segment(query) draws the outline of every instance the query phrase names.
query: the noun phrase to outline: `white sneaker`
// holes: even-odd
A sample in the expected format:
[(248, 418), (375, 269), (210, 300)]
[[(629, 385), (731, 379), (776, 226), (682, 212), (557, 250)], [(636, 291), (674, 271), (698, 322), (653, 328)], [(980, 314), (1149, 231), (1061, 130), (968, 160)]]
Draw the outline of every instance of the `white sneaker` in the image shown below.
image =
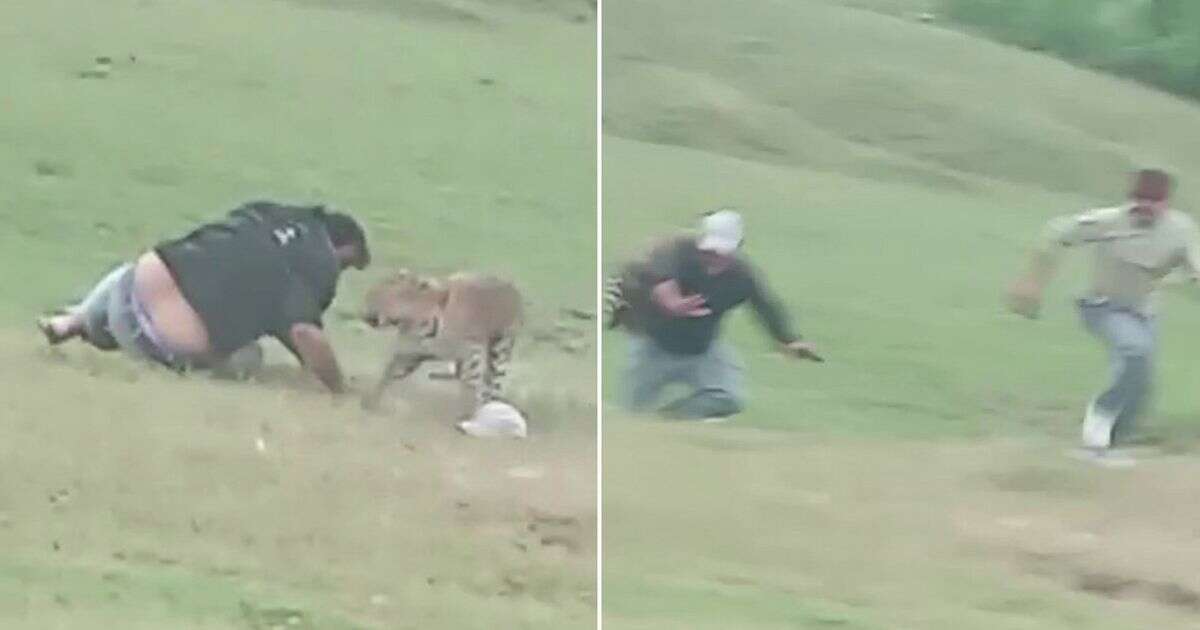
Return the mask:
[(504, 437), (522, 439), (527, 437), (527, 423), (521, 412), (511, 405), (500, 401), (492, 401), (480, 407), (470, 419), (457, 424), (457, 428), (465, 434), (475, 437), (495, 438)]
[(700, 419), (697, 422), (705, 424), (717, 424), (724, 423), (728, 422), (731, 418), (730, 416), (714, 416)]
[(1102, 413), (1096, 408), (1094, 401), (1087, 408), (1082, 428), (1082, 442), (1085, 448), (1092, 449), (1107, 449), (1111, 444), (1112, 431), (1116, 420), (1116, 416)]

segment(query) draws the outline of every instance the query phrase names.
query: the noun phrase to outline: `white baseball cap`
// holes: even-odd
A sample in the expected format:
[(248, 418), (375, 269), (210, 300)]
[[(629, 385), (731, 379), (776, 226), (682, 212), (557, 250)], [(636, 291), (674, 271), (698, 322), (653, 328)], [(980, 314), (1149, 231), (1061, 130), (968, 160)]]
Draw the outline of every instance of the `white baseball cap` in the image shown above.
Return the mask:
[(527, 438), (527, 423), (522, 413), (512, 405), (499, 401), (490, 401), (478, 409), (471, 419), (458, 423), (457, 427), (463, 433), (474, 437), (493, 438)]
[(697, 243), (698, 249), (717, 253), (728, 256), (739, 248), (744, 238), (744, 230), (743, 219), (738, 212), (728, 209), (722, 209), (707, 215), (702, 219), (700, 227), (701, 235)]

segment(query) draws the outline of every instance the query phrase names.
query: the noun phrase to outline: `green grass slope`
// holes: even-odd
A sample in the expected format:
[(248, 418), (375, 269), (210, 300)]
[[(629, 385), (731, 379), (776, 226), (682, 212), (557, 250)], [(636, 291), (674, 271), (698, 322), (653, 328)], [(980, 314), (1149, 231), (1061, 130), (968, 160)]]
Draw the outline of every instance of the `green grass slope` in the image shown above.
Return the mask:
[[(605, 602), (610, 627), (1119, 628), (1186, 626), (1188, 607), (1142, 601), (1130, 593), (1106, 599), (1037, 573), (1021, 562), (1049, 537), (1005, 541), (995, 557), (966, 553), (950, 540), (982, 545), (975, 530), (952, 518), (965, 503), (973, 505), (969, 523), (1047, 521), (1046, 528), (1095, 534), (1076, 572), (1131, 572), (1152, 583), (1167, 565), (1116, 561), (1101, 552), (1130, 532), (1088, 520), (1097, 510), (1123, 514), (1131, 495), (1056, 491), (1059, 477), (1087, 476), (1060, 456), (1075, 441), (1081, 405), (1106, 376), (1102, 353), (1078, 326), (1070, 302), (1086, 259), (1078, 256), (1051, 289), (1045, 318), (1033, 324), (1004, 314), (999, 297), (1045, 220), (1054, 215), (1121, 200), (1128, 168), (1160, 164), (1182, 175), (1178, 205), (1189, 210), (1200, 195), (1188, 175), (1200, 162), (1200, 147), (1183, 131), (1200, 122), (1200, 108), (1172, 97), (947, 29), (867, 9), (883, 4), (804, 0), (743, 3), (620, 1), (605, 6), (604, 252), (607, 265), (633, 253), (655, 234), (692, 223), (699, 211), (726, 204), (744, 208), (748, 224), (747, 254), (794, 312), (801, 331), (824, 348), (830, 363), (818, 367), (777, 358), (748, 313), (732, 316), (726, 332), (748, 365), (751, 407), (730, 426), (712, 429), (649, 426), (618, 411), (625, 340), (618, 334), (605, 337)], [(1195, 449), (1196, 337), (1189, 332), (1199, 312), (1191, 293), (1172, 290), (1164, 302), (1159, 404), (1148, 422), (1176, 453)], [(1013, 444), (993, 474), (1033, 477), (1018, 490), (978, 487), (962, 453), (979, 445)], [(1123, 523), (1148, 541), (1187, 520)], [(1185, 474), (1186, 460), (1160, 460), (1132, 475)], [(988, 603), (1000, 588), (1011, 588), (1012, 606)], [(761, 446), (741, 446), (750, 429), (764, 430)], [(836, 469), (812, 460), (825, 449), (835, 452)], [(1062, 513), (1029, 512), (1049, 504), (1061, 506)], [(1189, 577), (1179, 588), (1194, 593), (1200, 586)], [(924, 482), (942, 475), (950, 489)], [(940, 470), (923, 459), (951, 462)], [(897, 505), (879, 503), (898, 491)], [(904, 519), (934, 519), (907, 527)], [(1171, 496), (1147, 491), (1164, 504)]]
[[(488, 265), (520, 277), (535, 299), (592, 304), (589, 269), (580, 264), (561, 270), (594, 240), (594, 201), (594, 137), (592, 26), (548, 14), (514, 11), (506, 5), (454, 3), (373, 3), (375, 11), (335, 11), (336, 3), (163, 3), (107, 2), (82, 12), (77, 2), (7, 3), (2, 23), (9, 80), (0, 137), (4, 147), (5, 247), (18, 278), (35, 272), (41, 281), (3, 301), (7, 317), (54, 303), (102, 266), (252, 196), (328, 201), (363, 216), (381, 253), (380, 268), (402, 263), (451, 266)], [(107, 81), (77, 79), (98, 54), (115, 57), (115, 70)], [(538, 256), (512, 255), (532, 238), (538, 242)], [(443, 19), (438, 7), (469, 15), (461, 21)], [(573, 226), (542, 235), (529, 226)]]
[[(573, 333), (557, 329), (562, 307), (590, 308), (594, 295), (595, 197), (594, 12), (585, 2), (412, 2), (54, 0), (0, 5), (0, 57), (7, 73), (0, 118), (1, 251), (9, 286), (0, 300), (0, 363), (6, 407), (0, 429), (5, 468), (0, 493), (0, 627), (269, 628), (588, 628), (595, 616), (595, 345), (573, 337), (566, 353), (551, 333), (590, 340), (590, 322), (568, 323)], [(234, 385), (170, 377), (76, 346), (47, 353), (30, 325), (36, 313), (79, 295), (110, 265), (249, 198), (329, 202), (364, 219), (377, 258), (374, 268), (345, 276), (334, 311), (353, 313), (368, 283), (400, 265), (435, 271), (472, 267), (511, 275), (530, 302), (530, 335), (518, 345), (513, 393), (531, 409), (533, 437), (525, 444), (475, 443), (449, 430), (447, 389), (435, 385), (399, 387), (385, 414), (364, 414), (352, 400), (334, 404), (275, 347), (262, 384)], [(363, 331), (331, 313), (328, 324), (346, 367), (357, 383), (374, 378), (388, 351), (388, 337)], [(115, 60), (107, 79), (79, 78), (101, 54)]]

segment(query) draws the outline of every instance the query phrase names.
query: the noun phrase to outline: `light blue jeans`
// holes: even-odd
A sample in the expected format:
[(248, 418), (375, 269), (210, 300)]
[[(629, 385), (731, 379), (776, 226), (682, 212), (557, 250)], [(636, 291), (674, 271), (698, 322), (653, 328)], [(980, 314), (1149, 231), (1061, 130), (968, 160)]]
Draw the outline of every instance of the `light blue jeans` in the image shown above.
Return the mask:
[(669, 352), (648, 338), (636, 336), (631, 339), (629, 363), (625, 377), (627, 392), (627, 405), (633, 411), (646, 411), (653, 407), (666, 387), (673, 384), (683, 384), (693, 389), (692, 393), (657, 409), (664, 415), (679, 419), (700, 419), (735, 415), (744, 408), (742, 367), (734, 353), (725, 345), (715, 342), (704, 354), (686, 355)]
[(157, 363), (179, 372), (195, 369), (211, 368), (217, 376), (242, 380), (256, 373), (263, 363), (263, 350), (257, 342), (250, 343), (229, 356), (213, 360), (199, 360), (173, 351), (159, 339), (152, 321), (134, 293), (134, 264), (126, 263), (107, 273), (76, 308), (83, 314), (84, 336), (92, 345), (104, 350), (120, 350), (135, 358)]
[(1150, 395), (1153, 375), (1153, 363), (1157, 342), (1157, 327), (1154, 318), (1103, 301), (1081, 300), (1079, 304), (1080, 313), (1087, 329), (1105, 344), (1110, 356), (1111, 375), (1108, 387), (1096, 397), (1092, 403), (1100, 413), (1116, 419), (1112, 431), (1112, 443), (1120, 438), (1129, 436)]
[(152, 361), (182, 371), (186, 364), (181, 357), (169, 351), (158, 339), (152, 323), (134, 294), (134, 265), (126, 262), (105, 275), (76, 308), (83, 314), (84, 336), (92, 345), (105, 350), (120, 350), (136, 358)]
[(134, 268), (130, 262), (117, 267), (103, 277), (74, 309), (83, 314), (84, 336), (92, 345), (105, 350), (117, 350), (120, 346), (110, 329), (110, 311), (113, 293), (124, 276)]

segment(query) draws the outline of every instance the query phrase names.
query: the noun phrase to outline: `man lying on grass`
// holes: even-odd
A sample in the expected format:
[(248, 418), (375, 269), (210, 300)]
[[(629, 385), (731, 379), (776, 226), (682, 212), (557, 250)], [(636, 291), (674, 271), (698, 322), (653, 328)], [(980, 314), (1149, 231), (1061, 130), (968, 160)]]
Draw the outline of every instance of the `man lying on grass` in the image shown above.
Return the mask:
[(1107, 389), (1094, 398), (1087, 408), (1082, 427), (1082, 440), (1086, 455), (1129, 462), (1128, 458), (1109, 450), (1117, 440), (1128, 437), (1149, 395), (1157, 336), (1153, 296), (1158, 282), (1176, 268), (1184, 268), (1194, 281), (1200, 270), (1200, 235), (1191, 216), (1170, 207), (1171, 178), (1161, 170), (1146, 169), (1135, 174), (1129, 202), (1116, 207), (1092, 210), (1078, 215), (1057, 218), (1048, 224), (1044, 239), (1033, 255), (1029, 271), (1011, 286), (1008, 295), (1010, 309), (1029, 318), (1037, 317), (1045, 287), (1056, 270), (1062, 249), (1091, 244), (1095, 257), (1090, 288), (1077, 302), (1084, 326), (1108, 348), (1113, 377)]
[(335, 354), (322, 329), (322, 316), (334, 297), (341, 271), (348, 267), (363, 269), (371, 260), (364, 233), (357, 221), (342, 213), (327, 213), (323, 207), (292, 207), (269, 202), (251, 202), (234, 210), (222, 221), (205, 224), (181, 238), (163, 243), (106, 275), (80, 303), (38, 320), (39, 328), (51, 345), (78, 338), (102, 350), (122, 350), (131, 356), (157, 363), (181, 372), (193, 369), (249, 371), (261, 364), (262, 352), (256, 340), (267, 335), (277, 338), (332, 391), (339, 394), (346, 387)]
[(732, 350), (718, 341), (721, 321), (726, 313), (748, 300), (763, 324), (784, 351), (790, 355), (820, 361), (812, 344), (803, 341), (793, 332), (783, 307), (768, 291), (760, 278), (739, 253), (743, 240), (743, 219), (735, 210), (718, 210), (703, 217), (699, 236), (684, 235), (653, 249), (645, 262), (638, 264), (637, 279), (631, 279), (631, 292), (647, 291), (645, 298), (629, 295), (631, 303), (649, 302), (635, 310), (646, 311), (630, 329), (635, 332), (626, 379), (628, 403), (634, 411), (649, 409), (669, 384), (682, 383), (693, 389), (691, 393), (658, 409), (660, 413), (672, 418), (716, 421), (739, 413), (745, 406), (740, 363)]

